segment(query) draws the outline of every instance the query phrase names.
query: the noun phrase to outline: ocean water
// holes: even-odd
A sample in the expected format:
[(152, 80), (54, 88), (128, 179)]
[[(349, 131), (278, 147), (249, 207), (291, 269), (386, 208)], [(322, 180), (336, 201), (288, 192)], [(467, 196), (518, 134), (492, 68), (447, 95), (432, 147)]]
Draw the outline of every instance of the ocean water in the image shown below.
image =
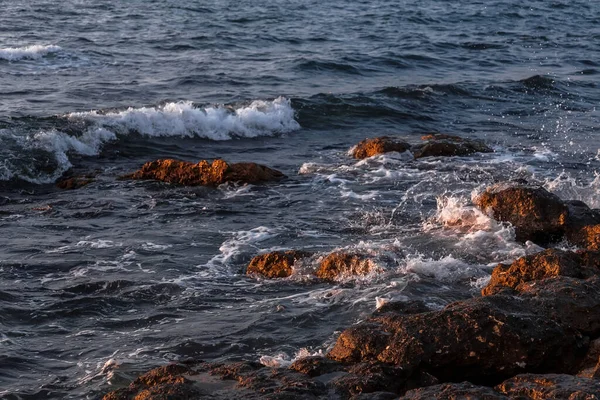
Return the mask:
[[(422, 299), (435, 308), (477, 294), (496, 264), (541, 250), (533, 243), (516, 243), (511, 226), (495, 222), (474, 208), (470, 199), (491, 183), (518, 178), (542, 185), (565, 199), (578, 199), (600, 208), (600, 124), (598, 79), (600, 75), (600, 3), (593, 1), (433, 1), (214, 1), (33, 1), (1, 3), (0, 22), (0, 399), (95, 399), (146, 370), (173, 360), (258, 360), (268, 365), (286, 365), (297, 357), (325, 353), (341, 330), (367, 317), (377, 305), (390, 300)], [(219, 157), (229, 161), (255, 161), (283, 171), (289, 177), (279, 183), (260, 185), (225, 184), (215, 189), (118, 180), (147, 161), (167, 157), (194, 161)], [(415, 143), (431, 131), (485, 140), (496, 152), (468, 157), (411, 159), (407, 154), (388, 154), (357, 162), (348, 156), (348, 149), (367, 136), (390, 135)], [(310, 277), (320, 256), (338, 248), (371, 255), (379, 268), (369, 276), (323, 284)], [(286, 280), (265, 280), (243, 274), (253, 255), (279, 249), (305, 249), (318, 254)], [(95, 183), (74, 191), (62, 191), (53, 185), (65, 173), (96, 175)]]

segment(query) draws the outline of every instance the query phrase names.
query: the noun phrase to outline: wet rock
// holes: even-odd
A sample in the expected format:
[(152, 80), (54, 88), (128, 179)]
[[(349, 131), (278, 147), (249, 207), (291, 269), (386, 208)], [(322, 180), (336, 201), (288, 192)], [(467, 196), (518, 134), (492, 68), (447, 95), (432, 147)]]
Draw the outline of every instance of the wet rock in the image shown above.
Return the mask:
[(268, 278), (281, 278), (290, 276), (292, 274), (294, 265), (297, 261), (312, 255), (312, 253), (301, 251), (290, 250), (288, 251), (277, 251), (255, 256), (248, 265), (246, 273), (249, 275), (254, 274), (258, 274)]
[(131, 174), (124, 177), (131, 179), (149, 179), (189, 186), (195, 186), (199, 185), (208, 186), (216, 186), (226, 182), (256, 183), (281, 179), (285, 176), (280, 172), (258, 164), (252, 163), (243, 163), (229, 164), (224, 161), (219, 159), (215, 160), (211, 163), (205, 160), (203, 160), (195, 164), (190, 162), (168, 159), (149, 162), (143, 165), (141, 169)]
[(174, 400), (186, 400), (199, 398), (205, 394), (189, 380), (183, 375), (193, 375), (197, 373), (186, 366), (175, 364), (165, 366), (154, 369), (139, 377), (127, 388), (122, 388), (104, 395), (103, 400), (159, 400), (165, 399)]
[(597, 276), (585, 281), (564, 277), (558, 277), (519, 286), (517, 293), (508, 289), (497, 295), (471, 299), (450, 304), (443, 310), (411, 315), (384, 314), (370, 319), (343, 332), (328, 355), (331, 359), (345, 363), (368, 362), (380, 362), (394, 365), (407, 369), (426, 371), (442, 381), (458, 381), (467, 380), (477, 383), (496, 383), (516, 374), (529, 371), (542, 372), (574, 372), (585, 355), (588, 343), (584, 335), (596, 335), (600, 326), (600, 297), (596, 294), (600, 287)]
[(409, 300), (407, 301), (394, 301), (384, 304), (376, 310), (376, 314), (381, 314), (390, 312), (401, 315), (406, 315), (424, 313), (432, 310), (421, 300)]
[(418, 146), (414, 146), (412, 150), (414, 155), (415, 159), (426, 157), (455, 156), (464, 156), (473, 154), (478, 152), (483, 153), (494, 152), (491, 148), (480, 141), (463, 138), (457, 136), (442, 134), (423, 135), (421, 139), (428, 142)]
[(352, 156), (357, 159), (362, 159), (374, 156), (375, 155), (391, 152), (404, 152), (410, 149), (411, 146), (408, 143), (396, 140), (386, 136), (373, 138), (368, 138), (358, 143), (351, 151)]
[(569, 216), (565, 228), (565, 236), (569, 242), (580, 247), (596, 250), (600, 250), (600, 210), (595, 209), (591, 209), (582, 201), (571, 200), (565, 202), (569, 212)]
[(562, 239), (569, 214), (569, 210), (565, 203), (557, 196), (540, 187), (521, 185), (514, 186), (496, 185), (489, 188), (474, 201), (476, 206), (497, 220), (511, 223), (514, 227), (517, 240), (523, 242), (529, 240), (542, 245)]
[(335, 252), (326, 256), (321, 262), (316, 272), (316, 276), (325, 280), (333, 280), (345, 277), (357, 275), (365, 275), (372, 271), (375, 267), (374, 263), (370, 260), (359, 254), (355, 254), (340, 252)]
[(586, 356), (580, 367), (580, 370), (577, 374), (577, 376), (588, 378), (600, 378), (600, 339), (596, 339), (591, 342)]
[(404, 396), (400, 397), (400, 400), (428, 400), (432, 399), (439, 400), (504, 400), (509, 398), (497, 392), (490, 387), (474, 385), (468, 382), (460, 383), (446, 383), (407, 391)]
[(600, 253), (584, 252), (586, 253), (578, 253), (553, 249), (548, 249), (539, 253), (517, 259), (511, 265), (500, 264), (494, 269), (489, 283), (482, 291), (483, 296), (491, 295), (506, 287), (517, 288), (521, 283), (558, 276), (565, 276), (584, 279), (600, 273), (598, 266), (600, 263)]
[(72, 190), (80, 188), (85, 186), (95, 181), (94, 179), (83, 177), (72, 177), (70, 178), (64, 179), (57, 182), (56, 185), (59, 188), (65, 190)]
[(510, 398), (529, 399), (533, 400), (556, 399), (574, 400), (575, 399), (587, 399), (591, 400), (600, 398), (600, 380), (586, 378), (561, 374), (548, 374), (544, 375), (528, 374), (520, 374), (498, 385), (495, 389), (499, 392), (509, 396)]
[(334, 372), (339, 371), (344, 369), (343, 365), (327, 358), (316, 356), (310, 356), (294, 361), (289, 368), (294, 371), (307, 375), (310, 377), (314, 377)]
[(577, 230), (567, 230), (567, 238), (569, 242), (580, 247), (589, 249), (594, 250), (600, 250), (600, 224), (597, 225), (585, 226)]

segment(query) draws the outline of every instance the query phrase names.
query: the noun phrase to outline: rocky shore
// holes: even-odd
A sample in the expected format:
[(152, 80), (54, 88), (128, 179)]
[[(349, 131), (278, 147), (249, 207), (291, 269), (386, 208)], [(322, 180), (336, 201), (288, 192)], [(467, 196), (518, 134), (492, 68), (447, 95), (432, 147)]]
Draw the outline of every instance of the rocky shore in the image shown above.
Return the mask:
[[(489, 187), (473, 200), (475, 206), (498, 221), (513, 226), (518, 241), (529, 241), (547, 248), (539, 253), (519, 258), (510, 264), (499, 264), (493, 269), (490, 280), (478, 296), (452, 303), (441, 309), (431, 309), (421, 301), (398, 301), (386, 304), (367, 319), (343, 331), (326, 356), (301, 358), (288, 367), (272, 368), (252, 361), (222, 364), (197, 360), (159, 367), (139, 377), (128, 386), (106, 394), (103, 400), (161, 399), (439, 399), (600, 399), (600, 225), (600, 210), (592, 209), (580, 201), (564, 200), (540, 187), (520, 182), (504, 182)], [(249, 263), (246, 274), (264, 279), (285, 279), (298, 268), (308, 271), (318, 280), (332, 282), (344, 276), (365, 275), (377, 270), (367, 254), (335, 252), (318, 254), (297, 248), (258, 255)], [(252, 163), (228, 164), (221, 160), (196, 164), (171, 160), (160, 160), (146, 164), (126, 179), (154, 179), (177, 184), (215, 186), (222, 183), (236, 181), (255, 183), (282, 179), (283, 173)], [(350, 150), (352, 157), (360, 159), (388, 152), (411, 152), (415, 158), (434, 156), (460, 156), (493, 150), (483, 143), (447, 135), (423, 136), (424, 143), (413, 145), (387, 137), (366, 139)], [(561, 249), (550, 246), (562, 243)]]

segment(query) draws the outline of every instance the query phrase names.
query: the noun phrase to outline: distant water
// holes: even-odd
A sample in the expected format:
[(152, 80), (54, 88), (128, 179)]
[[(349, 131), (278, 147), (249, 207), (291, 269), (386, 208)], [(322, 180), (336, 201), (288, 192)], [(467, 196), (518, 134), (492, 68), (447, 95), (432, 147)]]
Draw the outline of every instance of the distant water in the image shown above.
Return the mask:
[[(494, 265), (539, 250), (534, 244), (518, 244), (510, 227), (496, 222), (472, 208), (471, 197), (491, 183), (508, 179), (524, 179), (541, 184), (558, 195), (600, 207), (600, 90), (600, 4), (596, 1), (351, 1), (101, 1), (3, 2), (0, 19), (0, 399), (95, 398), (149, 368), (183, 358), (260, 360), (267, 365), (285, 365), (298, 356), (324, 353), (340, 331), (373, 312), (377, 300), (418, 298), (440, 308), (450, 301), (476, 295)], [(283, 171), (289, 178), (280, 183), (258, 186), (224, 185), (216, 189), (175, 187), (153, 182), (130, 182), (116, 179), (150, 160), (166, 157), (190, 160), (221, 158), (230, 161), (255, 161)], [(378, 261), (379, 273), (331, 285), (312, 280), (309, 265), (286, 280), (269, 281), (244, 276), (244, 266), (257, 253), (289, 247), (326, 253), (336, 248), (368, 253)], [(408, 155), (391, 154), (357, 162), (346, 151), (364, 137), (387, 134), (415, 143), (427, 132), (442, 132), (485, 140), (496, 152), (469, 157), (411, 160)], [(76, 191), (61, 191), (52, 184), (68, 171), (96, 175), (96, 182)]]

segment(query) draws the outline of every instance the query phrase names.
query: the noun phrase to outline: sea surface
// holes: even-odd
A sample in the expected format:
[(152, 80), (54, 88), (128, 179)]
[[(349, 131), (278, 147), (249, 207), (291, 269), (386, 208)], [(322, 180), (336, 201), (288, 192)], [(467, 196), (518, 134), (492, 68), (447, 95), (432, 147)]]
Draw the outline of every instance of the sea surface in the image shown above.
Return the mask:
[[(516, 178), (541, 185), (565, 199), (579, 199), (600, 208), (600, 87), (600, 2), (591, 0), (461, 0), (201, 1), (32, 0), (0, 2), (0, 399), (95, 399), (153, 367), (177, 360), (256, 360), (268, 365), (286, 365), (299, 356), (325, 354), (341, 330), (369, 316), (379, 302), (419, 298), (435, 308), (477, 294), (495, 265), (541, 249), (533, 243), (516, 243), (512, 227), (493, 221), (473, 207), (471, 198), (492, 183)], [(119, 180), (145, 162), (166, 157), (192, 161), (220, 158), (233, 162), (254, 161), (285, 172), (287, 180), (263, 185), (224, 184), (216, 188), (182, 187), (155, 182)], [(386, 134), (414, 143), (431, 131), (486, 141), (496, 152), (465, 157), (412, 159), (409, 154), (392, 153), (357, 162), (347, 151), (363, 138)], [(335, 250), (358, 252), (373, 256), (378, 268), (372, 274), (323, 284), (310, 276), (320, 256)], [(285, 279), (269, 280), (244, 275), (246, 264), (257, 254), (282, 248), (316, 251), (318, 256)], [(66, 192), (53, 184), (65, 174), (94, 175), (96, 180), (84, 188)]]

